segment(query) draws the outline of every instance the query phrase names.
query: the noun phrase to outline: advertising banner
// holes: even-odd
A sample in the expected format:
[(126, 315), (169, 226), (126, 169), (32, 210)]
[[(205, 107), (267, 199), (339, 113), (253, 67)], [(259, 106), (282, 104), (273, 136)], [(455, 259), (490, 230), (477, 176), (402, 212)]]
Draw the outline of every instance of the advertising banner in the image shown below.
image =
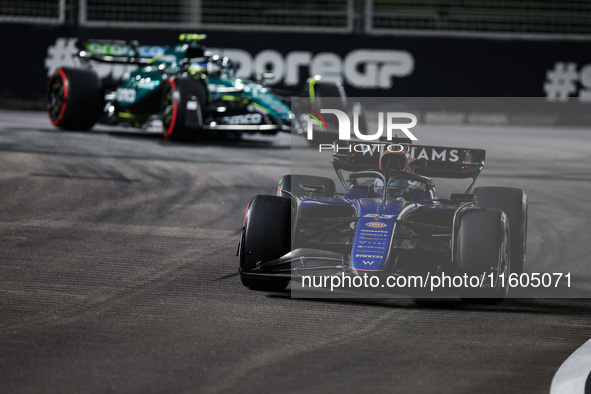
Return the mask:
[[(546, 97), (548, 101), (561, 103), (571, 97), (578, 102), (591, 101), (591, 55), (584, 41), (534, 40), (399, 36), (372, 36), (366, 35), (216, 31), (204, 31), (208, 38), (203, 42), (213, 54), (227, 56), (238, 64), (238, 77), (254, 79), (264, 73), (273, 73), (266, 83), (270, 86), (298, 95), (302, 92), (306, 79), (313, 75), (320, 75), (327, 80), (342, 82), (349, 96), (398, 97)], [(47, 76), (56, 68), (62, 66), (80, 66), (72, 56), (76, 49), (76, 40), (99, 39), (106, 40), (137, 41), (141, 55), (148, 58), (160, 55), (166, 45), (175, 44), (181, 31), (173, 29), (124, 29), (16, 24), (2, 24), (0, 33), (4, 38), (0, 43), (0, 49), (8, 57), (2, 64), (3, 81), (0, 85), (0, 95), (6, 97), (39, 98), (44, 95)], [(92, 64), (99, 76), (118, 78), (133, 67), (128, 65)], [(121, 48), (106, 46), (98, 48), (108, 54)]]

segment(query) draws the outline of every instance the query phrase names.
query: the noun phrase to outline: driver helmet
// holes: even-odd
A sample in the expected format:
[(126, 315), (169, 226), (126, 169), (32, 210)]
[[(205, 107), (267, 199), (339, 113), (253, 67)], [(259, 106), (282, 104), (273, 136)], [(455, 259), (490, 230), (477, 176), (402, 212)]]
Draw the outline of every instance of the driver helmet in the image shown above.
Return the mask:
[[(409, 186), (409, 181), (405, 179), (397, 179), (388, 185), (387, 196), (389, 198), (394, 198), (403, 197), (404, 192), (406, 191)], [(383, 196), (384, 181), (381, 179), (375, 179), (373, 186), (373, 192), (378, 196)]]

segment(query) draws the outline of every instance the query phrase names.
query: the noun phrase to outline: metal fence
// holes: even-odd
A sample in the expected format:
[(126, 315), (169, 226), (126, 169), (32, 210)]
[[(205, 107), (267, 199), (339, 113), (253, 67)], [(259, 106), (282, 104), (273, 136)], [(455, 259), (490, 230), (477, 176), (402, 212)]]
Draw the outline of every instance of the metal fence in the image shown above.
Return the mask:
[(449, 1), (445, 0), (367, 0), (365, 14), (366, 32), (376, 34), (422, 34), (469, 35), (473, 34), (486, 35), (536, 36), (584, 36), (591, 37), (591, 3), (587, 0), (466, 0)]
[(149, 26), (165, 28), (175, 27), (225, 29), (330, 32), (348, 32), (352, 30), (352, 8), (353, 0), (260, 0), (256, 1), (188, 0), (79, 0), (80, 13), (79, 20), (81, 25), (96, 26)]
[(585, 0), (249, 0), (0, 0), (0, 22), (66, 23), (77, 23), (82, 26), (122, 27), (187, 28), (197, 29), (326, 32), (382, 34), (429, 35), (472, 35), (547, 38), (578, 38), (591, 39), (591, 1)]
[(65, 22), (65, 4), (66, 0), (0, 0), (0, 22), (27, 22), (38, 23), (61, 24)]

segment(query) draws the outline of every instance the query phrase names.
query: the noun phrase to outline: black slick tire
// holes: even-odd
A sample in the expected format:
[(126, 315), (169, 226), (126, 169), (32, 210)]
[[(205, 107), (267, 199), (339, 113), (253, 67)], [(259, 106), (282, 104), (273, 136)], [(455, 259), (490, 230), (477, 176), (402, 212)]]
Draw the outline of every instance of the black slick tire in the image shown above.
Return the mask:
[(185, 78), (172, 79), (167, 81), (162, 92), (161, 104), (160, 108), (163, 126), (163, 137), (175, 140), (187, 140), (194, 139), (197, 135), (198, 130), (203, 128), (204, 110), (206, 105), (207, 91), (204, 83), (200, 80)]
[(96, 73), (90, 70), (63, 67), (56, 70), (49, 79), (47, 90), (47, 108), (48, 114), (53, 125), (66, 130), (87, 130), (93, 127), (100, 115), (103, 104), (101, 82)]
[[(465, 301), (472, 302), (496, 304), (501, 302), (506, 298), (509, 289), (508, 282), (511, 267), (510, 258), (510, 239), (509, 220), (503, 211), (490, 209), (474, 209), (463, 214), (460, 219), (456, 242), (456, 261), (459, 268), (467, 274), (468, 281), (461, 290), (460, 295)], [(478, 277), (481, 281), (475, 283), (474, 277)]]
[(527, 194), (522, 190), (517, 188), (501, 187), (478, 187), (474, 191), (476, 203), (479, 207), (502, 210), (509, 218), (511, 237), (511, 258), (512, 272), (516, 274), (520, 274), (524, 272), (526, 260), (527, 215), (528, 211)]
[(242, 284), (250, 289), (264, 291), (279, 291), (285, 289), (289, 282), (289, 278), (280, 277), (275, 279), (271, 273), (267, 276), (258, 276), (255, 271), (258, 262), (267, 262), (281, 257), (289, 252), (291, 247), (291, 199), (273, 196), (260, 195), (254, 197), (250, 202), (247, 209), (239, 250), (239, 271)]

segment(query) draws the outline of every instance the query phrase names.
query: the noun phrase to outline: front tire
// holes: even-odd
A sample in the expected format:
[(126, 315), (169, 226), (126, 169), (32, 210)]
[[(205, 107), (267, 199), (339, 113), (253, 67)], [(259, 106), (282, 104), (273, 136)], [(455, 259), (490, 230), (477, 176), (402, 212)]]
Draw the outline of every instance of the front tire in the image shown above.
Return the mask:
[[(463, 288), (460, 295), (465, 301), (472, 302), (498, 304), (506, 298), (509, 289), (508, 282), (510, 271), (510, 238), (509, 221), (506, 214), (502, 211), (489, 209), (475, 209), (464, 213), (460, 219), (456, 243), (456, 260), (459, 267), (471, 277), (480, 277), (483, 283), (491, 286), (486, 287), (476, 287), (468, 286)], [(473, 284), (471, 279), (468, 284)]]
[(49, 79), (47, 90), (47, 110), (52, 124), (66, 130), (87, 130), (93, 127), (100, 115), (103, 103), (101, 84), (100, 80), (95, 72), (88, 70), (64, 67), (56, 70)]
[(480, 207), (502, 210), (508, 217), (510, 226), (511, 240), (511, 249), (512, 273), (520, 274), (524, 272), (526, 257), (527, 215), (527, 194), (522, 190), (517, 188), (501, 187), (479, 187), (474, 190), (476, 204)]
[(243, 231), (239, 249), (239, 271), (242, 284), (250, 289), (264, 291), (279, 291), (285, 289), (289, 283), (289, 278), (258, 277), (252, 274), (259, 262), (267, 262), (281, 257), (289, 252), (291, 248), (291, 200), (287, 198), (272, 196), (259, 195), (254, 197), (249, 204), (245, 218)]
[(199, 80), (183, 78), (171, 79), (167, 81), (162, 94), (161, 103), (161, 112), (163, 127), (163, 137), (175, 140), (188, 140), (196, 137), (196, 131), (203, 128), (204, 110), (206, 105), (207, 91), (203, 82)]
[[(348, 112), (347, 99), (344, 88), (341, 83), (319, 79), (319, 77), (313, 77), (308, 80), (304, 90), (304, 96), (309, 97), (311, 107), (315, 110), (319, 112), (324, 108), (338, 109), (344, 112)], [(320, 132), (314, 133), (314, 139), (307, 142), (312, 146), (316, 148), (318, 143), (328, 144), (338, 139), (338, 134), (325, 130)], [(330, 129), (337, 130), (338, 126), (335, 128), (329, 127)]]
[(311, 102), (316, 109), (324, 108), (327, 106), (346, 111), (347, 107), (347, 98), (342, 84), (332, 81), (328, 81), (316, 78), (312, 78), (308, 80), (305, 92), (305, 95), (309, 96)]

